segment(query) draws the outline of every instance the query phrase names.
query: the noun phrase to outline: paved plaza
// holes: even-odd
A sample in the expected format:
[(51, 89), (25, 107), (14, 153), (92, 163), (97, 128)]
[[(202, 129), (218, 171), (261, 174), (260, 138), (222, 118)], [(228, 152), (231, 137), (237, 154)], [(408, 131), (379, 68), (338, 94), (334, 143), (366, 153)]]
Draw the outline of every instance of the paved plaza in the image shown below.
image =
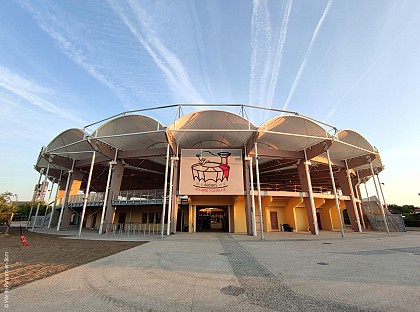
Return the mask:
[[(187, 234), (181, 233), (160, 239), (158, 235), (145, 244), (9, 291), (9, 311), (420, 311), (420, 231), (388, 234), (379, 232), (356, 233), (348, 231), (342, 239), (339, 232), (323, 232), (318, 236), (302, 233), (269, 233), (264, 241), (257, 237), (252, 237), (242, 234), (208, 233)], [(108, 236), (112, 239), (149, 239), (141, 236)], [(96, 233), (86, 231), (81, 238), (90, 239), (98, 238)], [(72, 238), (72, 233), (68, 233), (67, 239)]]

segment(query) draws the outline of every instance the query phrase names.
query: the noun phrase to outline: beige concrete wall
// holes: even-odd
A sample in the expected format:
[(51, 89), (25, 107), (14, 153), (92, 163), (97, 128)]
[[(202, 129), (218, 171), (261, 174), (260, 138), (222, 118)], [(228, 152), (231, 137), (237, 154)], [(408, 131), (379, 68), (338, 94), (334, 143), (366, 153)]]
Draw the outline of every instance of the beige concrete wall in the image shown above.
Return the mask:
[[(234, 213), (233, 214), (233, 232), (236, 233), (245, 233), (247, 232), (246, 223), (246, 198), (243, 196), (238, 196), (233, 208)], [(231, 225), (232, 223), (232, 218), (231, 220)]]
[[(270, 212), (276, 212), (280, 231), (282, 224), (288, 224), (292, 227), (294, 231), (303, 231), (307, 233), (309, 226), (307, 211), (302, 197), (287, 197), (263, 196), (261, 201), (263, 213), (264, 231), (268, 232), (272, 231), (270, 215)], [(245, 196), (191, 196), (188, 208), (184, 209), (185, 219), (188, 223), (190, 233), (194, 233), (194, 222), (196, 215), (196, 206), (231, 206), (231, 231), (235, 233), (246, 233), (246, 200)], [(323, 229), (328, 231), (340, 229), (339, 220), (335, 205), (335, 199), (326, 198), (314, 198), (314, 203), (320, 215), (320, 221)], [(257, 231), (259, 231), (258, 196), (255, 197)], [(340, 203), (341, 213), (346, 208), (343, 200)]]
[(305, 206), (300, 206), (295, 208), (296, 228), (295, 226), (296, 231), (303, 231), (307, 232), (309, 227), (309, 224), (307, 214), (307, 210)]

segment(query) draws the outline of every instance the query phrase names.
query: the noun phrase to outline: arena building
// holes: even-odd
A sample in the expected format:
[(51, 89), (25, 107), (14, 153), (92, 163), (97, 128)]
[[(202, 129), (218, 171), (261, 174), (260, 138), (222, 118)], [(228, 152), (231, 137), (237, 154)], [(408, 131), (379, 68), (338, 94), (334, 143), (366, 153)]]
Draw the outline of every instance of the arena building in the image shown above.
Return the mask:
[[(92, 124), (83, 129), (69, 129), (56, 136), (40, 153), (35, 168), (40, 174), (38, 183), (48, 180), (58, 185), (48, 226), (60, 230), (78, 226), (80, 236), (84, 228), (95, 229), (100, 233), (120, 232), (129, 233), (149, 232), (169, 235), (179, 232), (221, 231), (254, 235), (277, 231), (305, 231), (317, 235), (320, 230), (344, 232), (346, 218), (350, 229), (361, 232), (367, 227), (366, 211), (362, 209), (360, 185), (370, 180), (375, 183), (378, 199), (383, 198), (378, 175), (384, 168), (378, 151), (360, 134), (352, 130), (338, 130), (334, 127), (297, 113), (244, 105), (216, 105), (225, 109), (199, 110), (183, 115), (183, 107), (197, 108), (201, 105), (169, 105), (169, 106), (126, 112)], [(164, 111), (176, 107), (177, 113), (172, 116), (173, 124), (165, 125), (146, 114)], [(254, 125), (247, 116), (263, 111), (275, 116), (259, 126)], [(389, 213), (380, 200), (378, 215), (384, 221)], [(233, 109), (239, 110), (239, 114), (234, 114)]]

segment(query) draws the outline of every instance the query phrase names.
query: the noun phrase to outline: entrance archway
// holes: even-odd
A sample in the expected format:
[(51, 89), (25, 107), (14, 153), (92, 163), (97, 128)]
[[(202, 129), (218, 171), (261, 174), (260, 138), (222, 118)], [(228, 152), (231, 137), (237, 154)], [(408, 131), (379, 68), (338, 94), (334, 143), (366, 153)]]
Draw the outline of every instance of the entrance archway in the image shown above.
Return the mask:
[(196, 232), (229, 232), (228, 206), (212, 206), (210, 207), (206, 206), (196, 206)]

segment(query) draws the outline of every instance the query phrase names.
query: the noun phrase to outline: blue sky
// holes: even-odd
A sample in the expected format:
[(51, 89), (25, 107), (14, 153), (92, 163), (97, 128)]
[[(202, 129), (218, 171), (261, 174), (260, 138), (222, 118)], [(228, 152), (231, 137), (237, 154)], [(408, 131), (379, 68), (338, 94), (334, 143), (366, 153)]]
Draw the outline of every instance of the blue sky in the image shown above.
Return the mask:
[[(2, 146), (0, 157), (0, 191), (16, 192), (21, 200), (29, 200), (38, 176), (33, 167), (41, 147), (63, 130), (78, 127), (127, 110), (178, 103), (242, 103), (295, 111), (333, 125), (340, 129), (352, 129), (362, 134), (379, 149), (386, 169), (380, 176), (388, 203), (420, 205), (420, 129), (419, 125), (420, 107), (420, 14), (420, 2), (376, 0), (364, 1), (325, 0), (263, 1), (121, 1), (0, 1), (0, 135)], [(164, 124), (170, 123), (175, 117), (169, 112), (153, 113)], [(270, 116), (261, 113), (251, 116), (257, 126)]]

